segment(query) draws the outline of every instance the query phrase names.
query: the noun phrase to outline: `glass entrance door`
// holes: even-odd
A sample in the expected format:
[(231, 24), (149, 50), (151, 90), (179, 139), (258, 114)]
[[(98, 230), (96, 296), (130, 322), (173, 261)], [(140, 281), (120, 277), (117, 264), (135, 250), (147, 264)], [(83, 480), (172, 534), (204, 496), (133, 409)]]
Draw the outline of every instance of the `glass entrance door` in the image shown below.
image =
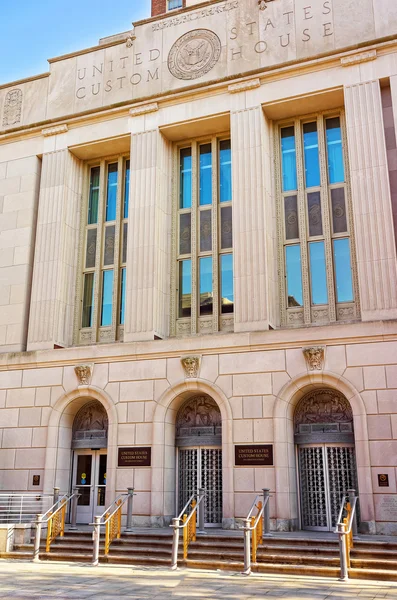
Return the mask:
[(214, 527), (222, 525), (222, 451), (220, 448), (206, 447), (199, 447), (197, 448), (179, 448), (178, 453), (178, 513), (181, 511), (193, 493), (197, 493), (199, 488), (203, 488), (206, 492), (206, 497), (204, 503), (204, 519), (206, 527)]
[(357, 478), (354, 446), (343, 444), (323, 444), (321, 445), (303, 445), (298, 447), (298, 464), (299, 468), (301, 521), (302, 529), (313, 530), (331, 531), (335, 529), (342, 497), (348, 490), (354, 488), (357, 492)]
[(84, 524), (92, 523), (95, 515), (101, 514), (104, 510), (105, 504), (106, 482), (107, 458), (106, 450), (80, 450), (74, 452), (73, 479), (73, 487), (78, 487), (80, 495), (77, 508), (77, 523)]

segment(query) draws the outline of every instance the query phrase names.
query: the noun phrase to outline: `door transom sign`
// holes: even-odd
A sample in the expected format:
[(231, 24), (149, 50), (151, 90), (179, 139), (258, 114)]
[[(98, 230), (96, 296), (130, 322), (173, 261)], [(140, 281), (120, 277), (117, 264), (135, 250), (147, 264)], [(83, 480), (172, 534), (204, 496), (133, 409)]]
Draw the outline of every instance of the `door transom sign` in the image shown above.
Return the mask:
[(84, 405), (78, 412), (75, 417), (73, 425), (72, 448), (77, 449), (81, 448), (98, 449), (107, 448), (108, 432), (108, 417), (105, 409), (100, 402), (95, 400)]
[(299, 402), (296, 408), (294, 416), (294, 423), (295, 443), (301, 444), (304, 443), (343, 442), (354, 443), (353, 416), (352, 409), (348, 401), (343, 394), (335, 390), (329, 389), (319, 389), (310, 392), (303, 397)]

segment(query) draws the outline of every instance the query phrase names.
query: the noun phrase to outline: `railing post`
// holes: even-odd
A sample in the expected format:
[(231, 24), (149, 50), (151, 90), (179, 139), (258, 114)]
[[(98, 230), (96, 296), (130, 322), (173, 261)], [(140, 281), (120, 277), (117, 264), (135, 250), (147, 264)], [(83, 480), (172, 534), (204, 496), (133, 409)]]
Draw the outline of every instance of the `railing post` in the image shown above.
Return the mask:
[(59, 500), (60, 488), (58, 487), (54, 487), (53, 490), (53, 504), (55, 505)]
[(73, 491), (73, 496), (71, 502), (71, 519), (70, 530), (76, 530), (77, 528), (76, 524), (77, 518), (77, 510), (79, 494), (79, 488), (74, 486)]
[(340, 564), (340, 581), (348, 581), (348, 567), (346, 545), (346, 539), (345, 541), (346, 533), (346, 527), (344, 523), (338, 523), (337, 528), (339, 536), (339, 542)]
[(263, 488), (263, 504), (264, 508), (263, 515), (263, 532), (265, 536), (270, 536), (270, 514), (269, 505), (270, 489), (268, 488)]
[(127, 506), (127, 514), (126, 531), (128, 532), (132, 531), (132, 520), (133, 506), (133, 502), (134, 488), (127, 488), (128, 493)]
[(199, 530), (202, 534), (204, 531), (205, 508), (205, 489), (203, 488), (199, 488), (199, 504), (198, 508), (199, 516)]
[(43, 515), (39, 513), (36, 517), (36, 527), (35, 538), (34, 547), (33, 562), (38, 563), (36, 562), (40, 562), (39, 554), (40, 552), (41, 533), (42, 527), (42, 523)]
[(250, 524), (251, 522), (249, 518), (245, 518), (244, 521), (244, 570), (243, 574), (247, 575), (251, 575), (251, 561), (250, 538)]
[[(357, 500), (356, 502), (355, 509), (353, 518), (352, 529), (353, 537), (357, 537), (358, 532), (357, 521)], [(348, 491), (347, 489), (347, 494), (349, 497), (349, 501), (352, 508), (353, 508), (354, 501), (355, 495), (355, 489), (349, 489)]]
[(179, 518), (173, 518), (172, 520), (173, 534), (172, 557), (171, 567), (172, 571), (177, 569), (178, 556), (179, 542)]
[(92, 565), (94, 566), (98, 566), (99, 562), (99, 555), (100, 533), (100, 525), (101, 517), (99, 516), (95, 516), (94, 519), (94, 524), (93, 539), (94, 543), (93, 548), (93, 554)]

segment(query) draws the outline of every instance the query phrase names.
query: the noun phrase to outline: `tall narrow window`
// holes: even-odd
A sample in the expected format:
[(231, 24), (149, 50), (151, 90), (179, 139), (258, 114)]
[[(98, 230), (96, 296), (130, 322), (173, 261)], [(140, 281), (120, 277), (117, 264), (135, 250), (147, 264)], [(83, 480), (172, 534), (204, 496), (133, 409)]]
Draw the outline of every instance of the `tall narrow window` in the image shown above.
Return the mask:
[(233, 331), (234, 290), (233, 285), (233, 253), (231, 144), (229, 139), (213, 138), (193, 142), (176, 150), (179, 176), (179, 186), (174, 217), (178, 235), (176, 247), (174, 282), (176, 289), (175, 302), (175, 319), (171, 324), (171, 330), (177, 335), (196, 333), (209, 333), (220, 330)]
[(276, 151), (280, 161), (279, 198), (280, 213), (283, 217), (278, 226), (280, 245), (280, 296), (282, 300), (281, 315), (283, 325), (297, 326), (305, 324), (350, 320), (360, 317), (354, 273), (356, 266), (352, 251), (351, 237), (353, 228), (349, 184), (346, 175), (343, 114), (321, 114), (304, 121), (299, 119), (280, 125)]
[(82, 233), (84, 245), (84, 255), (81, 259), (83, 277), (78, 286), (80, 301), (80, 325), (75, 334), (77, 343), (108, 342), (123, 338), (123, 327), (125, 319), (126, 297), (126, 258), (127, 250), (130, 161), (120, 156), (111, 161), (103, 161), (88, 167), (88, 184), (85, 222), (82, 223)]

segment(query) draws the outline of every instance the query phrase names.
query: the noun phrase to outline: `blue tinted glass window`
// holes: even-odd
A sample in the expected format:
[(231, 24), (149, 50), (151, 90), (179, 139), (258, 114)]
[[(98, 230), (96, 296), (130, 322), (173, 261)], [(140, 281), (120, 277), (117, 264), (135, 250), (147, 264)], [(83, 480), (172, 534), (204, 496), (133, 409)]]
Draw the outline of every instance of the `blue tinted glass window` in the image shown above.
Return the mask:
[(320, 186), (320, 173), (319, 158), (318, 135), (316, 122), (308, 123), (303, 125), (304, 152), (305, 166), (305, 175), (306, 187), (311, 187)]
[(287, 285), (288, 307), (292, 307), (303, 306), (303, 293), (302, 282), (301, 259), (300, 244), (286, 246), (286, 265)]
[(346, 239), (338, 239), (333, 241), (334, 249), (334, 259), (335, 269), (337, 302), (349, 302), (354, 300), (353, 291), (351, 261), (349, 240), (345, 238)]
[(199, 258), (200, 267), (199, 265), (200, 274), (199, 277), (200, 281), (199, 283), (200, 289), (200, 315), (205, 315), (212, 314), (213, 308), (213, 298), (212, 275), (212, 257)]
[(325, 257), (324, 242), (314, 242), (309, 244), (310, 260), (311, 287), (312, 299), (312, 303), (315, 305), (324, 304), (328, 304)]
[(114, 221), (116, 218), (117, 187), (118, 179), (118, 167), (117, 163), (109, 165), (108, 166), (107, 195), (106, 206), (106, 221)]
[(121, 270), (121, 279), (120, 300), (120, 324), (123, 325), (125, 321), (125, 314), (126, 292), (126, 269), (124, 268), (122, 269)]
[(94, 285), (95, 277), (94, 273), (89, 273), (84, 276), (83, 306), (82, 321), (82, 327), (92, 327), (93, 321), (94, 292)]
[(200, 205), (207, 205), (212, 203), (212, 159), (211, 144), (200, 145), (199, 159), (200, 167), (200, 184), (199, 201)]
[(124, 199), (124, 203), (123, 218), (127, 219), (128, 218), (129, 206), (129, 200), (130, 178), (130, 160), (127, 160), (126, 163), (125, 174)]
[(191, 317), (191, 292), (192, 288), (191, 273), (191, 259), (179, 262), (179, 317)]
[(231, 140), (225, 140), (220, 142), (220, 202), (226, 202), (232, 200), (232, 183), (231, 160)]
[(108, 326), (112, 324), (112, 315), (113, 293), (113, 270), (107, 270), (103, 272), (102, 302), (101, 321), (101, 326)]
[(185, 148), (180, 151), (180, 208), (190, 208), (192, 203), (192, 163), (191, 148)]
[(228, 313), (233, 312), (234, 300), (233, 273), (233, 258), (232, 254), (221, 255), (221, 313)]
[(93, 224), (97, 223), (98, 219), (98, 212), (99, 190), (100, 167), (96, 167), (91, 169), (90, 178), (89, 206), (88, 211), (88, 224)]
[(282, 171), (283, 191), (297, 190), (297, 181), (296, 158), (296, 150), (294, 128), (293, 126), (281, 129), (281, 142), (282, 164)]
[(330, 184), (344, 182), (345, 178), (344, 170), (343, 151), (340, 118), (338, 117), (326, 120), (326, 136), (328, 160), (328, 171)]

